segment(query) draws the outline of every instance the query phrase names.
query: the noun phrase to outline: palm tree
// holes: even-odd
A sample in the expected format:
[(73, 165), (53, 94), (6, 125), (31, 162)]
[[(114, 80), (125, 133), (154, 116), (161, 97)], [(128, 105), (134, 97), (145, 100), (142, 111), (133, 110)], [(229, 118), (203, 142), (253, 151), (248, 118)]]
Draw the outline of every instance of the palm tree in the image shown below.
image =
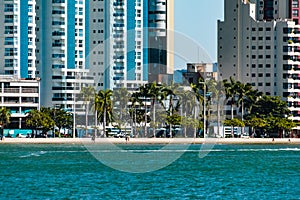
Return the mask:
[[(231, 76), (230, 78), (230, 82), (229, 82), (226, 80), (223, 81), (223, 82), (225, 89), (226, 100), (228, 101), (228, 100), (230, 101), (231, 109), (231, 119), (235, 118), (234, 117), (234, 106), (236, 103), (237, 89), (236, 82)], [(232, 137), (234, 137), (233, 128), (233, 126), (231, 126), (231, 131)]]
[(91, 86), (87, 86), (89, 87), (85, 87), (81, 89), (81, 94), (83, 95), (83, 99), (85, 106), (85, 126), (86, 134), (87, 134), (88, 118), (88, 113), (89, 109), (90, 101), (95, 98), (95, 89)]
[(158, 99), (162, 94), (162, 88), (161, 86), (156, 84), (156, 82), (151, 82), (153, 83), (146, 84), (146, 90), (148, 90), (148, 97), (152, 98), (151, 99), (151, 105), (153, 110), (152, 114), (153, 126), (153, 135), (155, 138), (156, 121), (156, 105), (155, 107), (156, 102)]
[(190, 121), (190, 117), (188, 117), (189, 112), (191, 114), (195, 105), (195, 95), (192, 91), (188, 90), (182, 90), (184, 91), (180, 91), (178, 95), (180, 101), (181, 109), (183, 116), (182, 115), (183, 120), (184, 130), (184, 137), (187, 137), (187, 125), (189, 124), (188, 121)]
[(131, 107), (130, 111), (132, 120), (134, 125), (134, 135), (137, 136), (136, 131), (137, 125), (136, 127), (137, 118), (137, 114), (136, 109), (137, 105), (139, 106), (143, 105), (143, 103), (141, 99), (140, 98), (140, 93), (138, 92), (134, 92), (131, 96), (130, 100), (129, 100), (131, 103)]
[(233, 111), (235, 103), (236, 103), (236, 97), (237, 93), (236, 88), (236, 82), (231, 76), (230, 78), (230, 82), (229, 82), (226, 80), (223, 81), (225, 89), (226, 100), (229, 100), (230, 101), (231, 109), (231, 119), (235, 118), (234, 117)]
[(127, 109), (128, 103), (130, 99), (129, 93), (127, 89), (125, 88), (121, 88), (119, 89), (115, 89), (113, 92), (113, 105), (114, 121), (117, 122), (119, 127), (120, 127), (121, 129), (122, 125), (126, 124), (129, 118)]
[[(198, 85), (192, 83), (191, 86), (192, 89), (195, 95), (194, 99), (199, 102), (200, 106), (204, 101), (204, 95), (202, 97), (201, 92), (202, 91), (204, 91), (204, 87), (206, 87), (206, 85), (204, 84), (200, 84), (200, 82), (204, 83), (203, 82), (200, 78), (199, 80), (199, 84), (196, 84)], [(197, 118), (196, 110), (196, 106), (194, 106), (194, 120), (198, 119)], [(197, 129), (197, 127), (195, 127), (194, 132), (194, 138), (196, 137)], [(206, 113), (203, 113), (203, 117), (205, 114)], [(202, 93), (204, 94), (204, 92)], [(205, 106), (204, 104), (203, 106)], [(204, 112), (204, 109), (203, 110)]]
[(149, 92), (146, 86), (147, 85), (144, 85), (140, 87), (139, 90), (136, 95), (139, 99), (142, 98), (144, 102), (143, 105), (144, 103), (144, 111), (145, 109), (144, 118), (144, 123), (145, 121), (144, 128), (144, 137), (148, 136), (147, 135), (147, 98), (149, 98)]
[(208, 89), (211, 93), (211, 97), (212, 99), (216, 99), (217, 107), (217, 135), (220, 135), (220, 118), (221, 118), (220, 114), (221, 110), (220, 105), (220, 100), (225, 93), (224, 88), (223, 82), (221, 81), (217, 81), (213, 79), (211, 79), (208, 83)]
[[(166, 86), (162, 87), (161, 91), (162, 93), (162, 99), (168, 99), (169, 101), (169, 106), (167, 110), (168, 116), (168, 118), (172, 118), (172, 115), (175, 113), (173, 112), (178, 112), (178, 111), (180, 107), (180, 103), (179, 99), (174, 107), (173, 103), (174, 103), (173, 101), (176, 96), (179, 95), (178, 87), (179, 86), (172, 83), (170, 86)], [(172, 137), (172, 120), (169, 120), (170, 124), (169, 122), (170, 137)]]
[(238, 102), (237, 100), (238, 105), (241, 105), (242, 121), (244, 120), (244, 102), (248, 95), (251, 93), (252, 89), (252, 85), (249, 83), (244, 84), (238, 81), (236, 84), (237, 91), (238, 95)]
[(257, 90), (251, 90), (248, 94), (244, 101), (246, 112), (247, 110), (247, 115), (252, 115), (252, 111), (253, 107), (259, 100), (262, 97), (263, 93), (264, 92), (261, 92), (256, 89)]
[(111, 122), (112, 120), (112, 90), (108, 90), (100, 90), (95, 97), (95, 107), (97, 111), (97, 113), (99, 113), (98, 119), (102, 119), (103, 127), (103, 132), (104, 136), (108, 136), (106, 133), (106, 126), (107, 122)]

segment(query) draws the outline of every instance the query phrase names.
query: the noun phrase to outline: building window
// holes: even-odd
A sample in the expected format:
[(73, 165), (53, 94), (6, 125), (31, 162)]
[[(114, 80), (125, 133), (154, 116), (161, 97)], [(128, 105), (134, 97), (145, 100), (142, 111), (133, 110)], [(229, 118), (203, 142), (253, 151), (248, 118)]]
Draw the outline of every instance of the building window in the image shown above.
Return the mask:
[(299, 14), (298, 10), (292, 10), (292, 13), (293, 17), (298, 17), (299, 15)]
[(298, 8), (299, 6), (298, 0), (293, 0), (292, 3), (292, 7), (294, 8)]

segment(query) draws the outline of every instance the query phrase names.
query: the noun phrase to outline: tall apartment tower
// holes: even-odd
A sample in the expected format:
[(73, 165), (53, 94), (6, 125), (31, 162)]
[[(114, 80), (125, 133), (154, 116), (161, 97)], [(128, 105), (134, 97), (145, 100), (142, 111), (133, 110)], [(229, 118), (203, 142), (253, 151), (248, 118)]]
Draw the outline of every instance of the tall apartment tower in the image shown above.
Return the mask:
[(153, 1), (149, 0), (149, 6), (148, 10), (149, 18), (148, 20), (149, 24), (149, 83), (154, 81), (158, 82), (169, 83), (173, 79), (174, 65), (174, 57), (173, 53), (174, 47), (174, 10), (174, 0), (163, 0)]
[(76, 101), (76, 94), (80, 93), (81, 88), (93, 83), (92, 79), (87, 78), (88, 70), (88, 63), (86, 60), (87, 52), (89, 49), (88, 45), (89, 37), (89, 29), (87, 21), (88, 16), (89, 0), (53, 0), (51, 1), (37, 0), (37, 34), (38, 38), (37, 43), (38, 50), (37, 57), (37, 64), (38, 74), (41, 79), (41, 105), (48, 107), (56, 106), (65, 108), (67, 110), (74, 110), (74, 106), (76, 105), (80, 107), (81, 102)]
[(164, 0), (155, 1), (149, 0), (109, 0), (105, 1), (90, 1), (90, 11), (89, 20), (90, 34), (89, 41), (90, 45), (89, 64), (91, 75), (95, 77), (95, 85), (97, 89), (104, 89), (106, 88), (115, 89), (124, 87), (133, 90), (149, 81), (164, 82), (170, 81), (173, 73), (173, 35), (172, 31), (167, 30), (173, 30), (173, 0), (168, 1)]
[(218, 62), (220, 70), (220, 74), (223, 79), (227, 79), (231, 76), (239, 81), (252, 83), (253, 86), (268, 95), (282, 96), (288, 103), (290, 108), (293, 112), (292, 120), (300, 121), (300, 111), (299, 107), (300, 103), (300, 43), (299, 6), (299, 0), (258, 0), (253, 2), (237, 0), (225, 0), (225, 20), (218, 22)]
[(0, 48), (0, 74), (13, 75), (17, 78), (34, 78), (36, 74), (36, 54), (35, 56), (36, 48), (36, 22), (35, 24), (36, 14), (35, 10), (36, 4), (36, 0), (27, 1), (23, 1), (7, 0), (0, 2), (0, 9), (2, 14), (0, 16), (0, 44), (2, 48)]

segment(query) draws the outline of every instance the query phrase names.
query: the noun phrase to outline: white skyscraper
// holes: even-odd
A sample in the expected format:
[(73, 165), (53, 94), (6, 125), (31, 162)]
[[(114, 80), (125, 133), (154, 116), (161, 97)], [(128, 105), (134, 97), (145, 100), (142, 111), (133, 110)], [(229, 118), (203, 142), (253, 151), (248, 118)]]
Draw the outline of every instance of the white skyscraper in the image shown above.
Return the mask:
[[(38, 57), (38, 71), (41, 78), (41, 100), (42, 106), (60, 106), (68, 110), (74, 110), (75, 100), (75, 95), (79, 93), (81, 88), (93, 83), (93, 80), (86, 77), (88, 73), (86, 62), (86, 53), (88, 49), (88, 42), (88, 34), (86, 34), (86, 30), (88, 30), (88, 23), (86, 23), (86, 10), (88, 6), (88, 1), (82, 0), (72, 1), (74, 0), (55, 0), (49, 1), (37, 0), (38, 10), (37, 8), (38, 19), (37, 23), (38, 29), (38, 41), (37, 45), (39, 50)], [(82, 103), (77, 101), (76, 103), (80, 108)]]
[(27, 1), (23, 1), (8, 0), (0, 2), (0, 9), (2, 13), (0, 16), (0, 30), (2, 30), (0, 33), (0, 74), (13, 75), (18, 78), (31, 78), (35, 77), (36, 69), (35, 62), (36, 64), (36, 54), (35, 56), (36, 48), (36, 25), (35, 21), (36, 15), (35, 10), (36, 2), (35, 0)]

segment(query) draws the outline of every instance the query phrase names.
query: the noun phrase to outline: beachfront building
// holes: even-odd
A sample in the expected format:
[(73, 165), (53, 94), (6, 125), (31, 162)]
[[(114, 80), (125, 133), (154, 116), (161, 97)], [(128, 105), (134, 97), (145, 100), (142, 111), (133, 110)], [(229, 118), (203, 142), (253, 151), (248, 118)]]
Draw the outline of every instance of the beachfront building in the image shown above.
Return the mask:
[(37, 15), (37, 49), (37, 73), (41, 80), (41, 105), (47, 107), (61, 107), (68, 111), (72, 111), (76, 110), (76, 112), (84, 111), (82, 104), (76, 97), (80, 92), (81, 88), (94, 84), (93, 78), (88, 76), (88, 66), (86, 58), (88, 53), (89, 29), (87, 21), (88, 7), (88, 1), (80, 0), (76, 1), (64, 0), (55, 0), (49, 1), (37, 0), (37, 5), (36, 9)]
[(0, 2), (0, 9), (2, 14), (0, 16), (0, 47), (0, 74), (13, 75), (17, 78), (32, 78), (36, 77), (36, 21), (35, 23), (36, 15), (35, 9), (36, 5), (36, 0), (26, 1), (5, 0)]
[(35, 110), (39, 109), (40, 105), (39, 98), (39, 92), (40, 78), (24, 78), (20, 79), (12, 75), (0, 75), (0, 107), (5, 107), (10, 110), (11, 116), (9, 127), (11, 129), (20, 129), (26, 127), (25, 123), (25, 119), (28, 111), (35, 109)]
[(218, 60), (220, 72), (220, 76), (224, 79), (228, 79), (230, 76), (239, 81), (252, 83), (252, 86), (262, 91), (267, 95), (281, 96), (287, 101), (290, 108), (293, 113), (292, 119), (296, 121), (300, 121), (300, 47), (299, 0), (283, 0), (279, 1), (267, 0), (253, 1), (225, 0), (225, 17), (224, 21), (218, 21)]
[(90, 1), (89, 30), (89, 45), (90, 43), (89, 65), (92, 76), (95, 76), (95, 86), (97, 89), (111, 89), (126, 88), (130, 90), (134, 90), (148, 82), (171, 82), (173, 71), (173, 63), (172, 50), (168, 51), (166, 50), (173, 48), (172, 32), (167, 29), (173, 30), (173, 0), (169, 1), (163, 0), (156, 1), (144, 0), (110, 0), (108, 1)]
[(148, 25), (149, 29), (148, 33), (149, 37), (148, 42), (149, 42), (148, 46), (149, 50), (148, 63), (149, 83), (154, 81), (168, 84), (173, 80), (174, 68), (174, 5), (174, 0), (161, 0), (153, 1), (149, 0), (148, 5)]

